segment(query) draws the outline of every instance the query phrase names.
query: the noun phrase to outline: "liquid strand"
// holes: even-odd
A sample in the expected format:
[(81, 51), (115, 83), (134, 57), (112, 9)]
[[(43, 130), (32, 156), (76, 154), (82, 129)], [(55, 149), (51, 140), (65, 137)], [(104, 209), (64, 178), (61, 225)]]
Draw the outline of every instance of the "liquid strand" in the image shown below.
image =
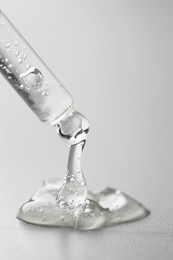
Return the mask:
[[(76, 144), (72, 145), (71, 144), (66, 175), (64, 181), (56, 179), (49, 179), (45, 181), (43, 186), (36, 192), (29, 202), (25, 203), (20, 209), (17, 217), (21, 220), (30, 223), (46, 226), (61, 227), (70, 227), (76, 229), (85, 230), (98, 229), (104, 227), (137, 220), (141, 219), (149, 215), (149, 211), (141, 204), (119, 190), (111, 188), (107, 188), (101, 192), (96, 194), (87, 191), (87, 187), (84, 176), (82, 172), (81, 162), (82, 154), (86, 139), (84, 133), (88, 131), (87, 123), (83, 116), (77, 112), (73, 112), (64, 122), (60, 122), (59, 130), (61, 137), (70, 143), (74, 143), (75, 142), (73, 137), (75, 132), (76, 140), (85, 139)], [(71, 128), (71, 137), (69, 132)], [(79, 120), (83, 120), (83, 124)]]

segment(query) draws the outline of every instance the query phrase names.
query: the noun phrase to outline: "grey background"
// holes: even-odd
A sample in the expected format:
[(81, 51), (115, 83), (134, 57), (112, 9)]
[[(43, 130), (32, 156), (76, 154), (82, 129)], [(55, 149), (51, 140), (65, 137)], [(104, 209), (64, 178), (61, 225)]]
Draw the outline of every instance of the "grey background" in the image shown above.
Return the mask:
[(63, 177), (65, 172), (68, 150), (68, 146), (60, 141), (54, 129), (40, 122), (4, 79), (0, 75), (0, 177), (0, 259), (30, 259), (34, 260), (81, 259), (173, 259), (173, 253), (173, 159), (173, 123), (172, 118), (173, 102), (173, 1), (165, 0), (128, 1), (78, 0), (52, 0), (46, 1), (0, 0), (0, 8), (10, 19), (71, 93), (75, 101), (75, 107), (87, 117), (92, 125), (83, 159), (83, 168), (90, 190), (100, 190), (106, 186), (111, 186), (119, 188), (140, 201), (150, 209), (152, 213), (147, 219), (130, 224), (126, 224), (97, 231), (77, 232), (67, 229), (51, 229), (23, 224), (15, 219), (18, 208), (24, 203), (39, 186), (44, 178), (51, 176)]

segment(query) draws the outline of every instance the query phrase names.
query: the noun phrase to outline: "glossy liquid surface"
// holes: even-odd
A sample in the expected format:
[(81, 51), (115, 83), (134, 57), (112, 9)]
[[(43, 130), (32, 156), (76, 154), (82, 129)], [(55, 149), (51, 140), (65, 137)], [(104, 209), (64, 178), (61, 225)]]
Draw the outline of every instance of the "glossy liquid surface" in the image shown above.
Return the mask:
[(82, 230), (86, 230), (99, 229), (101, 228), (119, 224), (139, 220), (148, 216), (149, 212), (144, 206), (119, 190), (111, 188), (107, 188), (99, 193), (94, 193), (88, 192), (83, 208), (77, 218), (74, 214), (70, 209), (57, 206), (57, 192), (61, 190), (63, 183), (61, 180), (51, 179), (44, 182), (44, 186), (39, 189), (30, 200), (22, 206), (18, 214), (17, 218), (25, 222), (34, 224), (39, 225), (53, 227), (70, 227), (74, 229)]

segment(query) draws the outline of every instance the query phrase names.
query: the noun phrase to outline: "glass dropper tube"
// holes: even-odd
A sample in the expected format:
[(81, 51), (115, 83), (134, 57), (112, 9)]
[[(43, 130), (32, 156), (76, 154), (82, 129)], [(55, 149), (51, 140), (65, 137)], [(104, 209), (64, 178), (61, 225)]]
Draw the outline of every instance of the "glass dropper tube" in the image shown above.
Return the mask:
[(27, 42), (8, 19), (0, 9), (0, 71), (10, 84), (15, 90), (22, 98), (37, 116), (41, 121), (49, 123), (51, 125), (55, 124), (68, 115), (73, 111), (72, 105), (73, 101), (71, 96), (69, 93), (61, 83), (50, 70), (38, 55)]

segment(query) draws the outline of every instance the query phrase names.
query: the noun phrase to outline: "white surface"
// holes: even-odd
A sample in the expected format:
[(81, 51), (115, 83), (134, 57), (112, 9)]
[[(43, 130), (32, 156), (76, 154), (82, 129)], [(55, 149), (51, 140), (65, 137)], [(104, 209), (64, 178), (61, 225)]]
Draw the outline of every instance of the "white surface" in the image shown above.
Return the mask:
[(91, 190), (99, 190), (107, 186), (117, 187), (136, 198), (151, 210), (151, 216), (139, 222), (119, 226), (91, 232), (76, 232), (66, 229), (51, 229), (23, 224), (14, 218), (18, 209), (40, 185), (44, 178), (50, 176), (58, 176), (63, 177), (68, 154), (68, 147), (59, 140), (54, 130), (39, 121), (1, 76), (0, 101), (0, 172), (1, 176), (0, 189), (1, 212), (0, 217), (0, 259), (6, 260), (17, 259), (47, 260), (62, 259), (152, 259), (168, 260), (173, 258), (173, 191), (172, 187), (173, 177), (173, 140), (172, 136), (173, 130), (172, 114), (173, 110), (173, 80), (172, 76), (173, 44), (173, 1), (90, 1), (46, 1), (0, 0), (0, 7), (73, 95), (77, 109), (89, 118), (91, 125), (91, 129), (83, 160), (83, 167), (88, 184)]

